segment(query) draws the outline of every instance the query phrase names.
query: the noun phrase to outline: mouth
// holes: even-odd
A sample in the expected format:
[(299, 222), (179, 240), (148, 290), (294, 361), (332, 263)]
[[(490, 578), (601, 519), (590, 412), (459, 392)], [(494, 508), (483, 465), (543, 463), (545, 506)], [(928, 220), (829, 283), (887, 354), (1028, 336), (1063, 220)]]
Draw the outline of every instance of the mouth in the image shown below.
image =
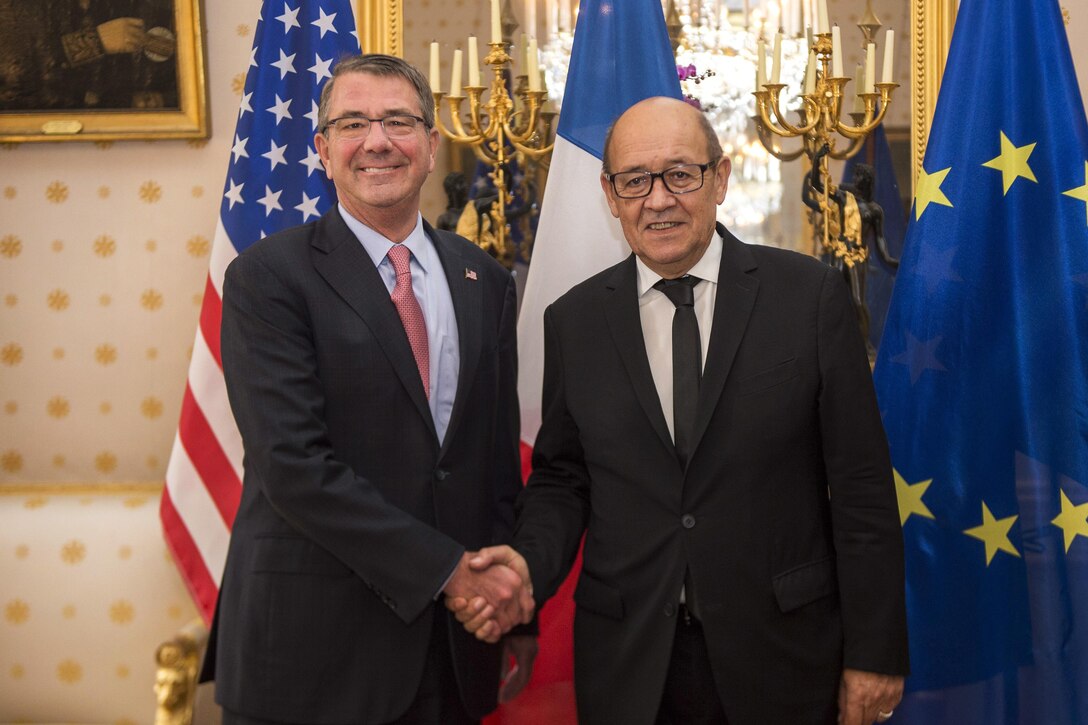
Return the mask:
[(664, 221), (649, 224), (647, 228), (653, 231), (665, 231), (680, 226), (679, 222)]
[(365, 174), (378, 174), (390, 172), (400, 168), (399, 164), (394, 166), (365, 166), (358, 169)]

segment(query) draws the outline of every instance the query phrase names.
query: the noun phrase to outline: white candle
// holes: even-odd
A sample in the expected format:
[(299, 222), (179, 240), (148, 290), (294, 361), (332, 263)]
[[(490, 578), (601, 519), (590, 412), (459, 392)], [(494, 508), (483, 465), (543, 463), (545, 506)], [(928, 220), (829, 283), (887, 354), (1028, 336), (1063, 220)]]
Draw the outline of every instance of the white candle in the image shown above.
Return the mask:
[(827, 4), (826, 0), (819, 0), (818, 9), (818, 13), (816, 33), (825, 33), (829, 32), (830, 24), (829, 25)]
[(766, 65), (765, 42), (761, 37), (757, 42), (757, 58), (756, 81), (756, 90), (762, 90), (766, 82)]
[(840, 27), (836, 25), (831, 29), (832, 37), (832, 77), (837, 78), (843, 77), (843, 65), (842, 60), (843, 58)]
[(452, 97), (461, 97), (462, 67), (462, 50), (458, 48), (454, 52), (451, 76), (450, 91), (449, 95)]
[(816, 87), (816, 70), (817, 60), (815, 50), (810, 50), (808, 63), (806, 69), (804, 89), (804, 95), (814, 95)]
[(894, 30), (888, 30), (886, 34), (884, 58), (882, 77), (882, 82), (887, 83), (893, 82), (894, 34)]
[(525, 8), (524, 25), (529, 35), (536, 35), (537, 31), (536, 25), (537, 21), (536, 12), (536, 0), (525, 0)]
[(525, 33), (520, 33), (519, 40), (517, 47), (519, 56), (517, 64), (521, 66), (519, 69), (515, 69), (521, 71), (520, 75), (526, 75), (529, 67), (528, 48), (528, 35)]
[(861, 114), (865, 113), (865, 107), (863, 99), (860, 95), (863, 91), (862, 80), (863, 82), (863, 70), (860, 64), (856, 68), (854, 80), (854, 91), (852, 113)]
[(781, 32), (776, 32), (774, 36), (771, 77), (771, 84), (779, 84), (781, 76), (782, 36)]
[(499, 0), (491, 0), (491, 43), (499, 43), (503, 42), (501, 23), (501, 15), (499, 5)]
[(433, 92), (440, 92), (440, 59), (439, 43), (433, 40), (430, 45), (430, 85)]
[(539, 77), (540, 89), (546, 93), (547, 91), (547, 87), (546, 72), (544, 68), (540, 68), (538, 73)]
[(867, 44), (864, 74), (864, 91), (871, 94), (874, 90), (875, 72), (875, 44), (871, 42)]
[(540, 70), (538, 56), (538, 48), (536, 39), (533, 37), (529, 39), (528, 54), (529, 65), (528, 72), (529, 91), (541, 91), (540, 78)]
[(571, 31), (571, 17), (569, 0), (558, 0), (559, 9), (558, 13), (559, 17), (559, 22), (558, 22), (560, 30), (567, 31)]
[(806, 25), (805, 30), (807, 42), (807, 46), (810, 50), (812, 49), (814, 40), (813, 35), (813, 29), (811, 25)]
[(468, 54), (468, 85), (471, 87), (477, 87), (481, 86), (477, 41), (476, 35), (469, 35), (468, 40), (467, 52)]
[(557, 12), (558, 12), (556, 0), (546, 0), (545, 7), (545, 21), (548, 39), (556, 37), (558, 31)]

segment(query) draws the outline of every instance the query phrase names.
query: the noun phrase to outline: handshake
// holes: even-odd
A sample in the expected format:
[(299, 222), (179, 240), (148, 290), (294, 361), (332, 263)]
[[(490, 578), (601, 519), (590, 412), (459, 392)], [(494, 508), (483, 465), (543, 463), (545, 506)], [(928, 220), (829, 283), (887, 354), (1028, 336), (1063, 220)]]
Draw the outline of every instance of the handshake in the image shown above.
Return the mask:
[(528, 623), (532, 618), (535, 607), (529, 570), (524, 558), (508, 545), (484, 548), (477, 552), (465, 552), (444, 591), (446, 606), (464, 626), (480, 640), (494, 644), (515, 625)]

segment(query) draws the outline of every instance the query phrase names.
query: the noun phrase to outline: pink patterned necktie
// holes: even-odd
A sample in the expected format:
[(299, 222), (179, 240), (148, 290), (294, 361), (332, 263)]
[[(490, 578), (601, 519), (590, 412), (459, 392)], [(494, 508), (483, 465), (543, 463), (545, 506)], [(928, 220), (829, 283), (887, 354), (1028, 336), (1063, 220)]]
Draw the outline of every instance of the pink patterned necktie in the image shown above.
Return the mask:
[(405, 329), (418, 369), (426, 396), (430, 395), (429, 378), (429, 358), (427, 329), (422, 310), (413, 292), (410, 264), (410, 250), (401, 244), (394, 244), (387, 253), (395, 271), (396, 281), (391, 297)]

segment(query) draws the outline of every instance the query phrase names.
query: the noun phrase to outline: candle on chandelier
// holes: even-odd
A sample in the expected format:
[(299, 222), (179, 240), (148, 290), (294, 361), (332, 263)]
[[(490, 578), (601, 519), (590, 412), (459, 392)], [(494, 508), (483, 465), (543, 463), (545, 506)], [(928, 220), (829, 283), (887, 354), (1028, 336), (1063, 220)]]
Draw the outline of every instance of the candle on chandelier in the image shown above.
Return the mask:
[(433, 40), (430, 45), (430, 75), (429, 79), (432, 92), (440, 92), (440, 59), (439, 43)]
[(528, 53), (528, 66), (527, 70), (529, 87), (529, 91), (541, 91), (540, 76), (540, 71), (538, 55), (538, 47), (535, 37), (529, 38)]
[(830, 24), (829, 24), (827, 4), (826, 0), (819, 0), (816, 34), (829, 32)]
[(832, 38), (832, 77), (837, 78), (843, 77), (843, 65), (842, 61), (843, 57), (840, 27), (836, 25), (831, 28)]
[(491, 43), (503, 43), (501, 23), (501, 15), (499, 5), (499, 0), (491, 0)]
[(782, 44), (782, 32), (776, 32), (774, 36), (773, 45), (772, 65), (771, 76), (771, 84), (780, 84), (781, 74)]
[(467, 52), (468, 54), (468, 85), (471, 87), (478, 87), (481, 85), (480, 80), (480, 74), (478, 54), (477, 39), (475, 35), (469, 35), (468, 40)]
[(864, 92), (869, 93), (874, 92), (875, 70), (875, 43), (869, 42), (866, 48), (866, 55), (864, 73)]
[(560, 30), (571, 31), (571, 16), (569, 0), (558, 0), (559, 10), (558, 9), (559, 23)]
[(451, 76), (450, 91), (449, 95), (452, 97), (461, 97), (462, 67), (462, 50), (458, 47), (454, 52)]
[(893, 82), (893, 60), (894, 30), (889, 29), (886, 34), (884, 58), (882, 76), (882, 82), (887, 83)]
[(549, 38), (554, 38), (558, 32), (558, 25), (557, 12), (558, 14), (557, 0), (546, 0), (545, 9), (547, 33)]
[(863, 91), (863, 67), (859, 64), (856, 68), (854, 79), (854, 91), (852, 113), (857, 114), (864, 114), (865, 110), (865, 106), (861, 94)]
[(524, 19), (525, 23), (525, 27), (528, 31), (530, 35), (535, 35), (537, 31), (536, 0), (525, 0), (525, 14)]
[(816, 86), (816, 70), (817, 60), (815, 50), (810, 50), (808, 63), (806, 68), (804, 88), (804, 95), (812, 96), (815, 92)]
[(765, 42), (761, 37), (757, 42), (757, 56), (756, 79), (756, 91), (762, 90), (766, 82), (766, 65)]

